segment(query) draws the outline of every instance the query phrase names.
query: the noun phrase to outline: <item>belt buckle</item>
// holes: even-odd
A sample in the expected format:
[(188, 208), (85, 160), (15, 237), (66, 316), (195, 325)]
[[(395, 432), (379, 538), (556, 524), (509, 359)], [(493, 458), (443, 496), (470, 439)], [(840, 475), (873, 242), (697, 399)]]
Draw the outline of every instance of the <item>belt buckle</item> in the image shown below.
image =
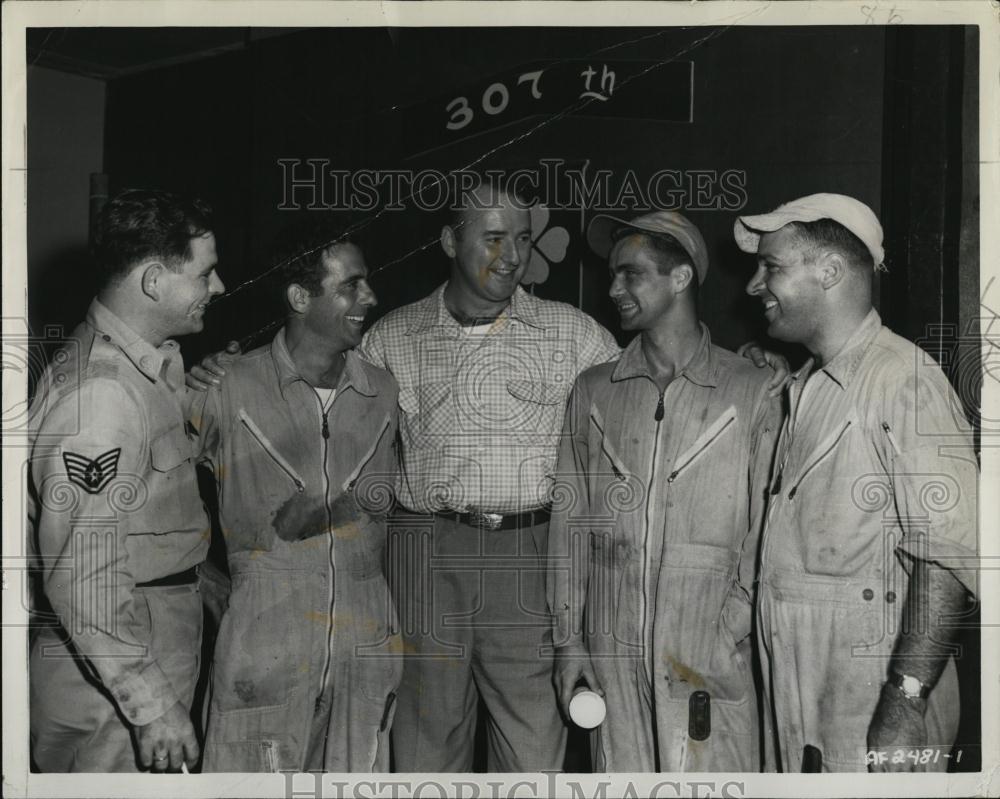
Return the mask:
[(488, 530), (493, 531), (499, 530), (503, 521), (503, 515), (495, 513), (485, 513), (476, 511), (473, 515), (481, 527)]

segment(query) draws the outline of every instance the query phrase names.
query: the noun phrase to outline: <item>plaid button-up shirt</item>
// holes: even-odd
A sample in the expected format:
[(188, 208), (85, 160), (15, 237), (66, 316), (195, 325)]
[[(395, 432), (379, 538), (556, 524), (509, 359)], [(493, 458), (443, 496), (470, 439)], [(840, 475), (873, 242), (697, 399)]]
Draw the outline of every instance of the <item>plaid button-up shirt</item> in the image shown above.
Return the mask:
[(402, 467), (397, 486), (398, 501), (411, 510), (423, 513), (444, 510), (516, 513), (548, 505), (566, 398), (578, 374), (586, 368), (615, 358), (621, 353), (612, 335), (585, 313), (567, 304), (536, 298), (518, 286), (506, 311), (485, 332), (472, 332), (458, 324), (443, 304), (444, 284), (425, 299), (393, 311), (378, 321), (365, 337), (360, 349), (362, 356), (393, 374), (400, 387)]

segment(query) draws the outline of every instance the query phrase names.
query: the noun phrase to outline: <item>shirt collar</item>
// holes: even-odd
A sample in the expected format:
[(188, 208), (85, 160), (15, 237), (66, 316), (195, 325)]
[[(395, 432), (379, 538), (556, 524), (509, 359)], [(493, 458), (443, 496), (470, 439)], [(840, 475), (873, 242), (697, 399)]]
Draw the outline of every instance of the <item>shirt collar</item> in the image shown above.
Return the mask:
[[(713, 353), (709, 329), (703, 322), (699, 322), (701, 337), (695, 353), (689, 362), (676, 377), (686, 377), (691, 382), (704, 387), (715, 388), (718, 383), (718, 368)], [(642, 376), (652, 378), (641, 345), (641, 335), (635, 337), (626, 348), (615, 367), (611, 380), (615, 382)]]
[[(872, 308), (835, 357), (820, 370), (833, 380), (841, 389), (847, 389), (869, 347), (881, 328), (881, 319), (876, 310)], [(814, 367), (815, 359), (811, 357), (804, 366), (791, 375), (793, 381), (800, 382), (807, 378)]]
[(184, 367), (178, 343), (169, 339), (163, 342), (159, 347), (155, 347), (132, 329), (120, 318), (95, 298), (88, 309), (87, 321), (94, 328), (104, 341), (111, 343), (118, 347), (140, 372), (153, 382), (163, 379), (171, 389), (177, 390), (183, 386)]
[[(448, 284), (447, 281), (420, 303), (416, 319), (408, 331), (412, 334), (419, 334), (437, 326), (448, 327), (456, 327), (460, 326), (448, 310), (443, 299), (444, 291)], [(500, 314), (540, 329), (544, 327), (540, 319), (538, 300), (527, 292), (520, 285), (515, 288), (510, 303)]]
[[(297, 381), (306, 382), (298, 373), (287, 347), (286, 338), (286, 329), (284, 325), (278, 332), (272, 342), (271, 353), (282, 398), (287, 399), (286, 388)], [(348, 350), (345, 354), (345, 366), (337, 386), (338, 392), (349, 387), (366, 396), (376, 396), (377, 392), (369, 379), (362, 362), (354, 350)]]

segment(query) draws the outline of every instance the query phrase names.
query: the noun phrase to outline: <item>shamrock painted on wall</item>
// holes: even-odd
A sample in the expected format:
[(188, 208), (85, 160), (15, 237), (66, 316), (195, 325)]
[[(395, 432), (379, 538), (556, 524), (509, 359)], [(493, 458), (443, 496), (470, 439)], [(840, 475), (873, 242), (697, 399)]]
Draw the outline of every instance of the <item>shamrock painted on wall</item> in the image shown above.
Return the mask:
[(525, 285), (545, 283), (549, 275), (549, 265), (563, 261), (570, 239), (569, 231), (559, 225), (546, 230), (551, 212), (543, 205), (535, 205), (530, 210), (531, 227), (533, 234), (529, 265), (521, 281)]

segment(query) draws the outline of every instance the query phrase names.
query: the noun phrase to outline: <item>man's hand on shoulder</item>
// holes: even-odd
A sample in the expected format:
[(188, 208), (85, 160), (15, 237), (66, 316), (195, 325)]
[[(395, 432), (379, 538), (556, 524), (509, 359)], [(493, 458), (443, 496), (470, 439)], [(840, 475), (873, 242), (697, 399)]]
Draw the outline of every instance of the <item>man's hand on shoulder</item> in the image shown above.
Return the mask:
[(181, 702), (177, 702), (161, 716), (148, 724), (135, 727), (141, 765), (156, 771), (179, 770), (184, 762), (190, 767), (196, 766), (200, 751), (189, 714)]
[(737, 354), (752, 361), (759, 368), (769, 367), (775, 372), (768, 386), (769, 397), (779, 397), (790, 380), (791, 370), (787, 359), (782, 355), (764, 349), (758, 342), (750, 341), (738, 348)]
[(185, 378), (186, 385), (190, 388), (200, 391), (206, 391), (211, 387), (220, 385), (222, 379), (226, 373), (225, 365), (231, 361), (232, 357), (241, 353), (241, 349), (238, 341), (230, 341), (224, 350), (210, 354), (204, 357), (200, 364), (194, 365), (187, 374)]

